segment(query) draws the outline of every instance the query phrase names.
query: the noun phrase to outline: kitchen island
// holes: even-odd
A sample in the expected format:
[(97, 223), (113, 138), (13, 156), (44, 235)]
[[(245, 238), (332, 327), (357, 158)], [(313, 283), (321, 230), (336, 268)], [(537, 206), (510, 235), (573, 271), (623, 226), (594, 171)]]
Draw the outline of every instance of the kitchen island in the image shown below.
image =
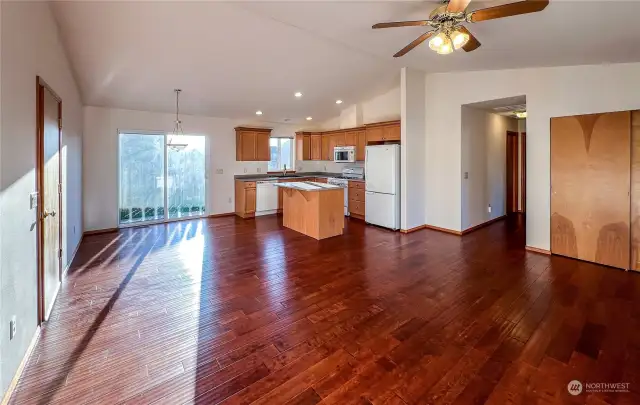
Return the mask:
[(286, 182), (273, 185), (283, 189), (283, 226), (319, 240), (343, 234), (344, 226), (344, 191), (341, 187), (324, 183), (310, 182)]

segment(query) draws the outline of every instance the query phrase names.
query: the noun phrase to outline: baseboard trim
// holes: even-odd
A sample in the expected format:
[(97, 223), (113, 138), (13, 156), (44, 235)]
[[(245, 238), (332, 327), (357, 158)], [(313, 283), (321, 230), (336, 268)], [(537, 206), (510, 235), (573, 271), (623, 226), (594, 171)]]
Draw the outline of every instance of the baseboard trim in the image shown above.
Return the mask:
[(551, 252), (548, 250), (537, 248), (529, 246), (525, 246), (525, 250), (536, 253), (547, 255), (551, 255)]
[(400, 229), (400, 232), (406, 234), (418, 231), (426, 228), (426, 225), (422, 225), (408, 229)]
[(462, 231), (462, 235), (465, 235), (483, 227), (487, 226), (504, 219), (508, 216), (507, 215), (503, 215), (495, 218), (482, 223), (466, 229)]
[(226, 212), (228, 213), (212, 214), (207, 217), (212, 218), (216, 218), (233, 216), (237, 215), (235, 213), (235, 212)]
[(33, 337), (21, 362), (2, 400), (1, 405), (7, 405), (10, 401), (11, 397), (13, 394), (26, 365), (34, 349), (39, 337), (41, 329), (38, 325)]
[(82, 243), (84, 236), (84, 232), (80, 240), (77, 245), (70, 259), (65, 267), (65, 269), (62, 274), (61, 279), (62, 280), (64, 280), (69, 270)]
[(430, 225), (424, 225), (424, 228), (437, 231), (455, 235), (460, 236), (462, 235), (462, 232), (446, 228), (443, 228)]
[(117, 232), (118, 230), (118, 228), (108, 228), (104, 229), (100, 229), (96, 230), (86, 231), (83, 233), (83, 237), (87, 236), (103, 234), (108, 233)]

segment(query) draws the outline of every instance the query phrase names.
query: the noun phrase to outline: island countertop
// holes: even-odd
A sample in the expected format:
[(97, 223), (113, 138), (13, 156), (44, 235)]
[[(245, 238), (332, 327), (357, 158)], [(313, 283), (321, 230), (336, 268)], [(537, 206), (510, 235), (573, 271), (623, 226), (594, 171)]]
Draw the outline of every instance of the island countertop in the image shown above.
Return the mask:
[(330, 190), (341, 189), (342, 187), (335, 185), (323, 183), (313, 182), (285, 182), (281, 183), (273, 183), (274, 186), (279, 187), (293, 189), (303, 191), (313, 191), (311, 192), (320, 191), (325, 191)]

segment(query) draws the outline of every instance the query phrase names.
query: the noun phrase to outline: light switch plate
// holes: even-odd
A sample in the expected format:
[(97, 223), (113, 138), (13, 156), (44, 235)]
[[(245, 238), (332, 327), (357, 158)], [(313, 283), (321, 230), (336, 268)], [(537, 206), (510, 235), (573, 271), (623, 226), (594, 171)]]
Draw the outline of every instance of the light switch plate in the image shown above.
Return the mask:
[(223, 174), (223, 169), (216, 169), (216, 174)]
[(464, 179), (468, 179), (469, 178), (469, 174), (468, 172), (464, 172)]
[(37, 204), (38, 198), (38, 192), (33, 192), (31, 193), (30, 194), (30, 209), (32, 210), (36, 208), (38, 203)]

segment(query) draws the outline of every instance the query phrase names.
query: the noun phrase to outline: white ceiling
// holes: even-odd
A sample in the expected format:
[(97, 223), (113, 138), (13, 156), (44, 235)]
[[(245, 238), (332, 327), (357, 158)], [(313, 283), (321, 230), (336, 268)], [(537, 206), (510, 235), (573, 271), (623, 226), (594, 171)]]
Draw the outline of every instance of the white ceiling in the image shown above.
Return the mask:
[[(438, 2), (358, 1), (233, 2), (125, 1), (78, 1), (55, 1), (53, 9), (85, 102), (89, 105), (166, 112), (174, 109), (173, 88), (182, 88), (181, 106), (185, 113), (244, 119), (253, 117), (257, 109), (264, 111), (263, 119), (280, 123), (287, 117), (299, 122), (312, 115), (317, 122), (339, 114), (335, 99), (344, 99), (343, 106), (398, 86), (399, 67), (406, 66), (430, 72), (436, 72), (640, 61), (640, 25), (635, 21), (640, 13), (640, 1), (573, 1), (553, 0), (543, 12), (467, 25), (483, 45), (472, 53), (458, 52), (445, 56), (434, 54), (425, 43), (402, 58), (394, 59), (392, 55), (426, 30), (420, 27), (371, 30), (371, 25), (382, 21), (425, 19)], [(473, 0), (470, 9), (511, 2), (505, 0), (485, 2)], [(305, 94), (300, 100), (292, 96), (297, 90)]]

